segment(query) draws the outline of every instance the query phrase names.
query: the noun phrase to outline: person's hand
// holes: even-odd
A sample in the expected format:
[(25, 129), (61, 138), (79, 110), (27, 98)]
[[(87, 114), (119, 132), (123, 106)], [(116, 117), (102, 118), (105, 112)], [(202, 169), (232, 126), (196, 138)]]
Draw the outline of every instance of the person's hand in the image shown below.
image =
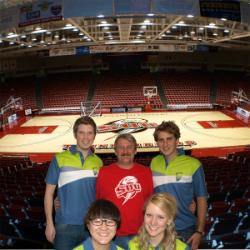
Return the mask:
[(57, 196), (54, 200), (54, 206), (55, 210), (59, 209), (60, 207), (60, 202), (58, 197)]
[(193, 199), (192, 202), (189, 206), (189, 210), (194, 214), (196, 211), (196, 203)]
[(46, 227), (45, 231), (45, 235), (48, 241), (52, 243), (54, 242), (55, 234), (56, 234), (54, 225), (53, 224), (52, 222), (51, 224), (47, 224)]
[(203, 236), (199, 233), (195, 232), (187, 241), (186, 243), (189, 245), (191, 245), (191, 250), (197, 250), (201, 241), (202, 237)]

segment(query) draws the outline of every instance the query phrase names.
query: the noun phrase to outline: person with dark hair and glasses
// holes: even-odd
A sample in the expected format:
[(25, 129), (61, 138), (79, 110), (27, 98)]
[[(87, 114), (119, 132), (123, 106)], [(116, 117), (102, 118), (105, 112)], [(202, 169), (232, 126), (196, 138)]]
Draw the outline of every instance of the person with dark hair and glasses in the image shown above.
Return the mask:
[(120, 213), (118, 208), (111, 202), (107, 200), (101, 199), (97, 200), (92, 204), (87, 213), (84, 222), (86, 227), (88, 228), (90, 235), (83, 243), (73, 249), (74, 250), (124, 250), (120, 247), (115, 245), (115, 243), (111, 240), (115, 237), (116, 231), (120, 225)]

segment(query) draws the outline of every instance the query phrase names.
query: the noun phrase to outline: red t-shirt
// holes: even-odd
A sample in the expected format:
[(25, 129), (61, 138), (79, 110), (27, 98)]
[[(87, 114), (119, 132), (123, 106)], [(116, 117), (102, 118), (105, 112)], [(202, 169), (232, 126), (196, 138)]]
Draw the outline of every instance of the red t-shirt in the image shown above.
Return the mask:
[(137, 234), (138, 230), (141, 225), (143, 221), (143, 208), (144, 204), (148, 197), (152, 195), (153, 191), (153, 187), (152, 174), (150, 168), (144, 166), (137, 163), (130, 169), (125, 169), (121, 168), (116, 164), (112, 164), (108, 166), (102, 167), (99, 172), (97, 179), (96, 188), (96, 199), (105, 199), (109, 200), (115, 204), (119, 208), (121, 215), (121, 223), (120, 227), (117, 231), (117, 236), (125, 236)]

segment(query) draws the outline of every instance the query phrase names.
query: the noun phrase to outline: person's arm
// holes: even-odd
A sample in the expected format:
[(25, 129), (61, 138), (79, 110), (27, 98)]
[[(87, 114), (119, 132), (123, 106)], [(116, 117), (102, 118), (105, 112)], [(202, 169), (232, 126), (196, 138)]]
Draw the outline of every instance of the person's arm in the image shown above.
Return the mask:
[(49, 242), (53, 243), (55, 236), (55, 229), (53, 219), (53, 200), (54, 194), (56, 187), (56, 185), (48, 184), (46, 184), (46, 187), (44, 201), (44, 207), (46, 219), (46, 228), (45, 233), (46, 237)]
[(206, 215), (207, 209), (207, 201), (206, 197), (197, 197), (197, 223), (196, 232), (188, 239), (187, 243), (190, 244), (191, 242), (191, 249), (194, 250), (198, 249), (199, 245), (204, 234), (205, 224)]
[(207, 201), (206, 197), (197, 197), (197, 228), (196, 230), (200, 232), (204, 232), (205, 228), (206, 215), (207, 211)]

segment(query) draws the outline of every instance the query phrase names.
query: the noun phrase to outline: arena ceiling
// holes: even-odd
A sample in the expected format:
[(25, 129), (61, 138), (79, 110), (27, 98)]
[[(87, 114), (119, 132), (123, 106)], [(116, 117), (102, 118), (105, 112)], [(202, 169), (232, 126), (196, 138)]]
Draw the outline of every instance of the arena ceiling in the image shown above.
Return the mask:
[[(168, 15), (157, 15), (149, 14), (147, 15), (124, 15), (108, 17), (77, 17), (22, 27), (17, 27), (10, 30), (0, 31), (0, 52), (3, 54), (23, 53), (49, 49), (54, 48), (67, 48), (78, 46), (89, 46), (93, 45), (98, 46), (102, 45), (125, 44), (140, 44), (155, 45), (159, 44), (188, 45), (205, 45), (233, 49), (250, 50), (250, 25), (246, 23), (241, 23), (224, 19), (218, 19), (194, 16)], [(0, 9), (5, 8), (17, 4), (31, 1), (0, 0)]]

